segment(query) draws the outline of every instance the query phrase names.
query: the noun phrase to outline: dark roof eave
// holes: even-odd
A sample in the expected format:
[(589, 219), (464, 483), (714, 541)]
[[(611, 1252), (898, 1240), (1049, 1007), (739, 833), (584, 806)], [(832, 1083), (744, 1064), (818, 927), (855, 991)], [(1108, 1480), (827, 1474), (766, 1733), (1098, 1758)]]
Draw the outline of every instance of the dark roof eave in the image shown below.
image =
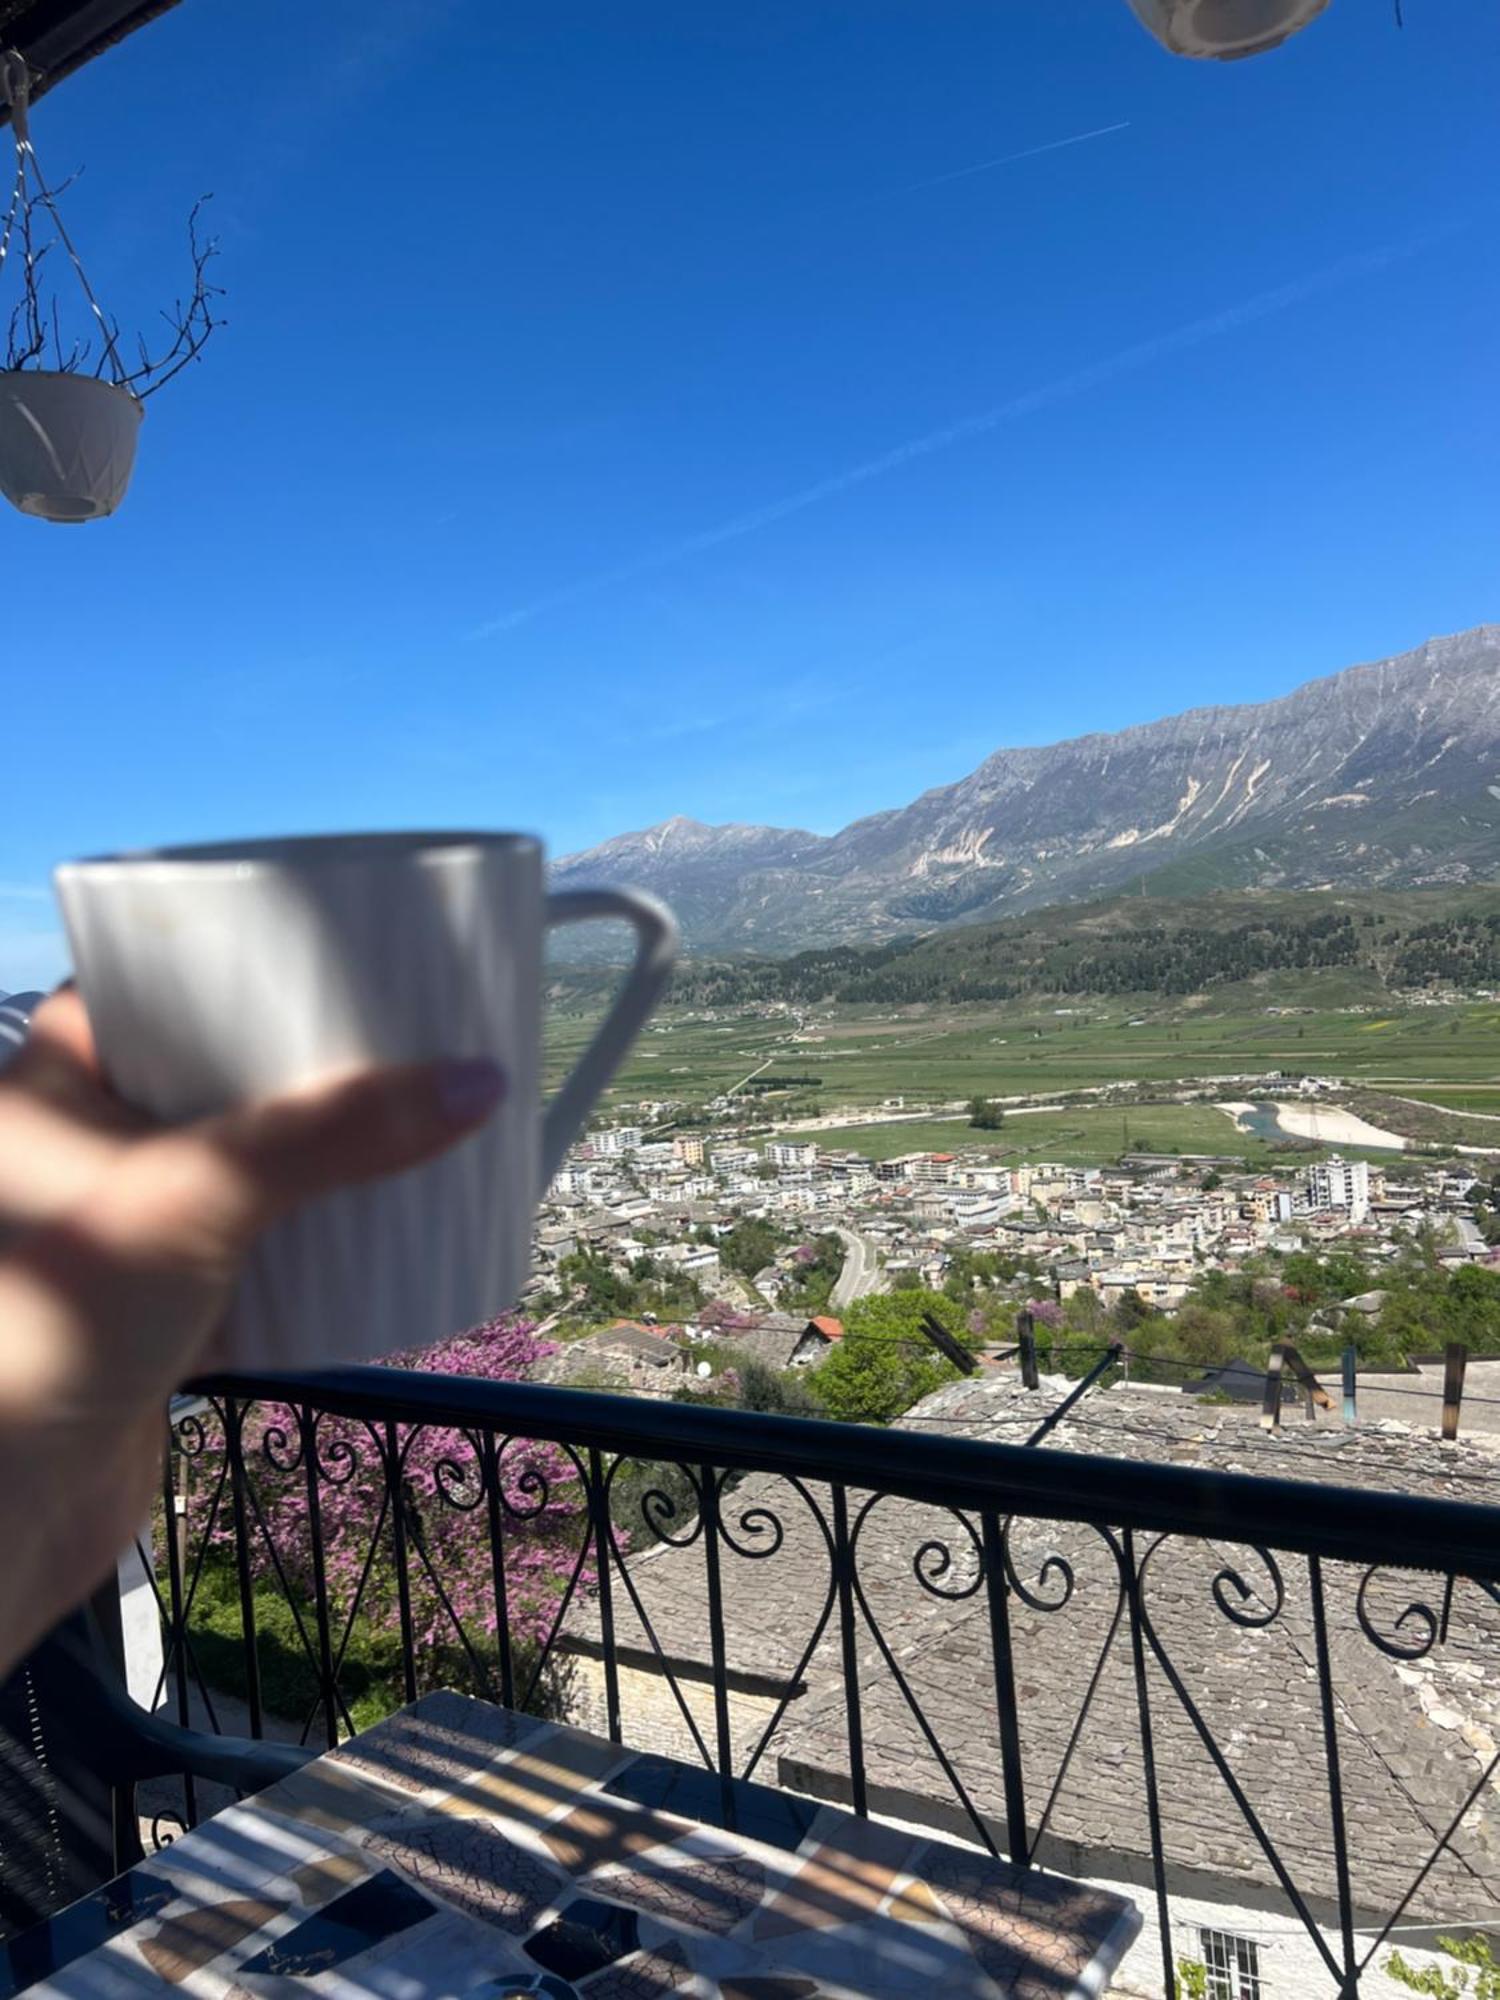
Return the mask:
[[(0, 48), (18, 48), (31, 70), (33, 102), (79, 68), (177, 4), (179, 0), (0, 0)], [(9, 108), (0, 103), (0, 124), (9, 123)]]

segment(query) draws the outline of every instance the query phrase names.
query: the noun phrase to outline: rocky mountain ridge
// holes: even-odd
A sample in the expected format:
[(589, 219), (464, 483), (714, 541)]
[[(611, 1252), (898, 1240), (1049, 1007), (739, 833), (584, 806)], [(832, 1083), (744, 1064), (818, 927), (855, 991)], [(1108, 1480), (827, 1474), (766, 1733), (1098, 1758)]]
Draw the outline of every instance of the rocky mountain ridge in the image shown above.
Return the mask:
[(1500, 873), (1500, 625), (1484, 625), (1379, 662), (1348, 668), (1265, 703), (1195, 709), (1174, 717), (1046, 746), (997, 750), (968, 777), (824, 836), (794, 829), (706, 825), (678, 818), (559, 861), (553, 875), (560, 885), (612, 879), (653, 889), (677, 909), (690, 949), (765, 952), (871, 940), (1112, 893), (1145, 876), (1155, 894), (1223, 888), (1414, 887), (1486, 882)]

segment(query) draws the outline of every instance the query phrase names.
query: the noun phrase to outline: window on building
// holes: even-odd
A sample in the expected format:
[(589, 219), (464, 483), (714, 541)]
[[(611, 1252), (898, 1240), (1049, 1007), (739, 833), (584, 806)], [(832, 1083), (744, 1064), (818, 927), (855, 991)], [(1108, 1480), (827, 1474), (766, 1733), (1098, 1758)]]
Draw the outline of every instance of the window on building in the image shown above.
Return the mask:
[(1256, 1942), (1223, 1931), (1203, 1929), (1201, 1933), (1203, 1960), (1207, 1970), (1207, 2000), (1261, 2000), (1262, 1993), (1258, 1949)]

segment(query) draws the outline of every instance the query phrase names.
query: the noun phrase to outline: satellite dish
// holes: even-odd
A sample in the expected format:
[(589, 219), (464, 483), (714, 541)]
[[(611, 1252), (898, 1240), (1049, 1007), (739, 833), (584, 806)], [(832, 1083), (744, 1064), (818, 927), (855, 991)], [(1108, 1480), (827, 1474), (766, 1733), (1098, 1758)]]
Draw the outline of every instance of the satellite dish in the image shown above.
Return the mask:
[(1327, 5), (1329, 0), (1128, 0), (1141, 24), (1170, 52), (1187, 57), (1229, 60), (1268, 52), (1308, 25)]
[(697, 1366), (697, 1375), (701, 1378), (706, 1378), (712, 1373), (711, 1364), (706, 1361), (701, 1361)]

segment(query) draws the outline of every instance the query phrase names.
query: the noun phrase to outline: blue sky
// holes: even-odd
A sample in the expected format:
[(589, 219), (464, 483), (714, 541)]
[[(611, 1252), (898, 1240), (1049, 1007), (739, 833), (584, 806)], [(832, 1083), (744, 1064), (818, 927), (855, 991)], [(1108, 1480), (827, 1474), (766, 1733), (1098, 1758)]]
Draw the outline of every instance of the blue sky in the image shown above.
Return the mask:
[(44, 883), (53, 861), (78, 852), (239, 833), (407, 824), (528, 826), (560, 853), (674, 814), (830, 828), (963, 774), (991, 750), (1283, 691), (1306, 678), (1497, 614), (1495, 110), (1500, 14), (1488, 0), (1407, 0), (1402, 33), (1384, 0), (1343, 0), (1277, 55), (1226, 67), (1169, 59), (1116, 0), (761, 0), (326, 0), (188, 1), (38, 105), (33, 136), (53, 177), (86, 162), (68, 209), (97, 287), (124, 321), (145, 320), (179, 285), (185, 211), (211, 188), (230, 323), (200, 365), (150, 405), (134, 488), (114, 521), (74, 530), (0, 517), (8, 612), (0, 862), (0, 990), (51, 977), (62, 961)]

